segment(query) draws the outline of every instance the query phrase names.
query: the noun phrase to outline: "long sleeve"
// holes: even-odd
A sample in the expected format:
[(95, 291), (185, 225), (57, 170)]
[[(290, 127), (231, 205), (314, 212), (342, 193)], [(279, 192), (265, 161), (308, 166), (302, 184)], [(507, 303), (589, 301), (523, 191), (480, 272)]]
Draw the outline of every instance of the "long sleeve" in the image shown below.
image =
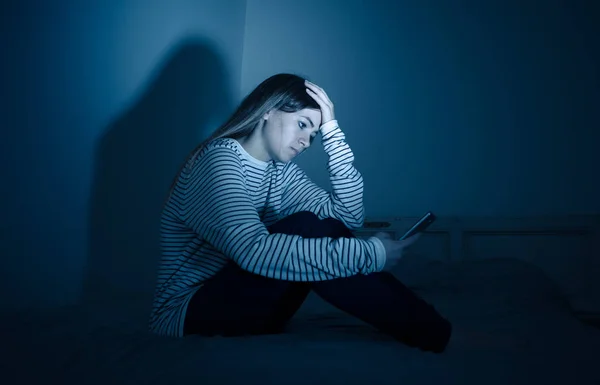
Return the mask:
[[(330, 238), (304, 238), (298, 235), (270, 234), (258, 215), (245, 182), (242, 162), (233, 149), (225, 146), (215, 146), (209, 150), (184, 172), (179, 181), (180, 187), (176, 199), (181, 220), (217, 250), (230, 258), (242, 268), (253, 273), (271, 278), (298, 281), (317, 281), (380, 271), (385, 263), (385, 255), (381, 253), (381, 246), (374, 242), (351, 238), (334, 239)], [(349, 213), (358, 224), (362, 211), (355, 207)]]
[(328, 192), (311, 181), (302, 169), (292, 162), (289, 163), (283, 178), (285, 187), (283, 192), (282, 205), (282, 217), (301, 211), (309, 211), (314, 213), (321, 219), (329, 217), (342, 221), (348, 228), (353, 229), (361, 227), (364, 222), (363, 187), (363, 177), (353, 164), (354, 160), (354, 154), (345, 140), (345, 135), (339, 127), (337, 120), (333, 120), (324, 124), (321, 129), (323, 147), (329, 158), (327, 167), (330, 177), (332, 192)]

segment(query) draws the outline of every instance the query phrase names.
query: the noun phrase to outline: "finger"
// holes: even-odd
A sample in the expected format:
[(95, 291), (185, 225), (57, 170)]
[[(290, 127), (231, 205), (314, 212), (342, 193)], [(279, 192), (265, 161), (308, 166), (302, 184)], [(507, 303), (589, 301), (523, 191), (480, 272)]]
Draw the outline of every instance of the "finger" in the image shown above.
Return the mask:
[(319, 91), (324, 92), (324, 90), (320, 87), (314, 83), (311, 82), (307, 80), (305, 81), (306, 85)]
[(321, 98), (325, 100), (325, 96), (323, 91), (313, 84), (308, 83), (306, 84), (307, 90), (308, 90), (317, 95)]
[(414, 235), (399, 242), (403, 243), (402, 244), (402, 247), (407, 247), (411, 245), (419, 239), (420, 235), (421, 234), (416, 234)]
[[(306, 90), (309, 95), (310, 96), (316, 101), (320, 108), (323, 114), (327, 116), (333, 115), (333, 105), (329, 102), (325, 101), (321, 96), (317, 94), (313, 91), (307, 88)], [(324, 121), (323, 120), (322, 124), (326, 122)]]
[(402, 247), (404, 247), (411, 244), (413, 241), (413, 237), (415, 236), (410, 236), (410, 237), (400, 240), (398, 240), (398, 244)]
[(422, 233), (417, 233), (413, 235), (406, 239), (409, 240), (415, 241), (420, 238), (421, 234)]
[(322, 98), (325, 103), (331, 104), (331, 101), (328, 96), (326, 92), (320, 87), (315, 84), (310, 82), (308, 80), (305, 82), (307, 87)]
[(307, 92), (319, 105), (322, 109), (329, 108), (330, 108), (328, 104), (326, 102), (320, 95), (316, 93), (312, 90), (307, 88)]

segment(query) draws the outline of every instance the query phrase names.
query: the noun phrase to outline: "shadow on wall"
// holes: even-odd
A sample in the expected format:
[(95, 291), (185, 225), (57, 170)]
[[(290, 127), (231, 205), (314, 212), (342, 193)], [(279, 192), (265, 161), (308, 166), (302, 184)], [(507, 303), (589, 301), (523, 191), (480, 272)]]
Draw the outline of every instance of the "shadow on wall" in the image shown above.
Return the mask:
[(94, 168), (89, 213), (89, 257), (83, 291), (84, 302), (107, 301), (133, 295), (152, 300), (160, 255), (159, 230), (162, 205), (172, 181), (189, 152), (214, 130), (212, 122), (223, 120), (231, 104), (230, 86), (224, 64), (213, 47), (202, 40), (187, 40), (175, 47), (139, 99), (121, 116), (109, 125), (97, 145), (94, 156)]

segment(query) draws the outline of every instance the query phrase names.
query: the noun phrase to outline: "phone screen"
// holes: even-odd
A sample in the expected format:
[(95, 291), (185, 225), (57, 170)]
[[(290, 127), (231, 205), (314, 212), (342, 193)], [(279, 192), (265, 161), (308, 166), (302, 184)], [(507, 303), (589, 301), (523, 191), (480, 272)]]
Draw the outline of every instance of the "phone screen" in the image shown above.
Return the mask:
[(430, 211), (429, 211), (414, 224), (400, 239), (401, 240), (405, 239), (420, 232), (424, 231), (436, 220), (436, 216)]

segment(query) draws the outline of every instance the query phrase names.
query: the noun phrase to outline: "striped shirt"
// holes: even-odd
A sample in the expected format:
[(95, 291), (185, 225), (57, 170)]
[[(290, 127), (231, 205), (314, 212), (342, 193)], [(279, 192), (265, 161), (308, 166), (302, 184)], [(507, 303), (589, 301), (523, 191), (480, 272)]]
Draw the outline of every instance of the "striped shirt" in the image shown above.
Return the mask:
[(270, 234), (266, 227), (291, 214), (302, 211), (314, 212), (320, 219), (331, 217), (339, 220), (352, 230), (362, 227), (364, 220), (362, 175), (353, 167), (354, 156), (336, 120), (332, 120), (321, 127), (323, 147), (329, 158), (327, 163), (333, 192), (328, 192), (314, 184), (294, 162), (261, 161), (252, 157), (234, 138), (218, 138), (208, 143), (193, 162), (188, 162), (178, 177), (173, 192), (164, 207), (161, 220), (161, 245), (162, 253), (149, 323), (150, 330), (160, 335), (179, 337), (183, 336), (183, 324), (188, 303), (204, 281), (213, 276), (230, 260), (249, 272), (271, 278), (293, 281), (319, 281), (381, 271), (385, 263), (385, 250), (382, 243), (374, 237), (365, 240), (356, 238), (304, 238), (298, 235)]

